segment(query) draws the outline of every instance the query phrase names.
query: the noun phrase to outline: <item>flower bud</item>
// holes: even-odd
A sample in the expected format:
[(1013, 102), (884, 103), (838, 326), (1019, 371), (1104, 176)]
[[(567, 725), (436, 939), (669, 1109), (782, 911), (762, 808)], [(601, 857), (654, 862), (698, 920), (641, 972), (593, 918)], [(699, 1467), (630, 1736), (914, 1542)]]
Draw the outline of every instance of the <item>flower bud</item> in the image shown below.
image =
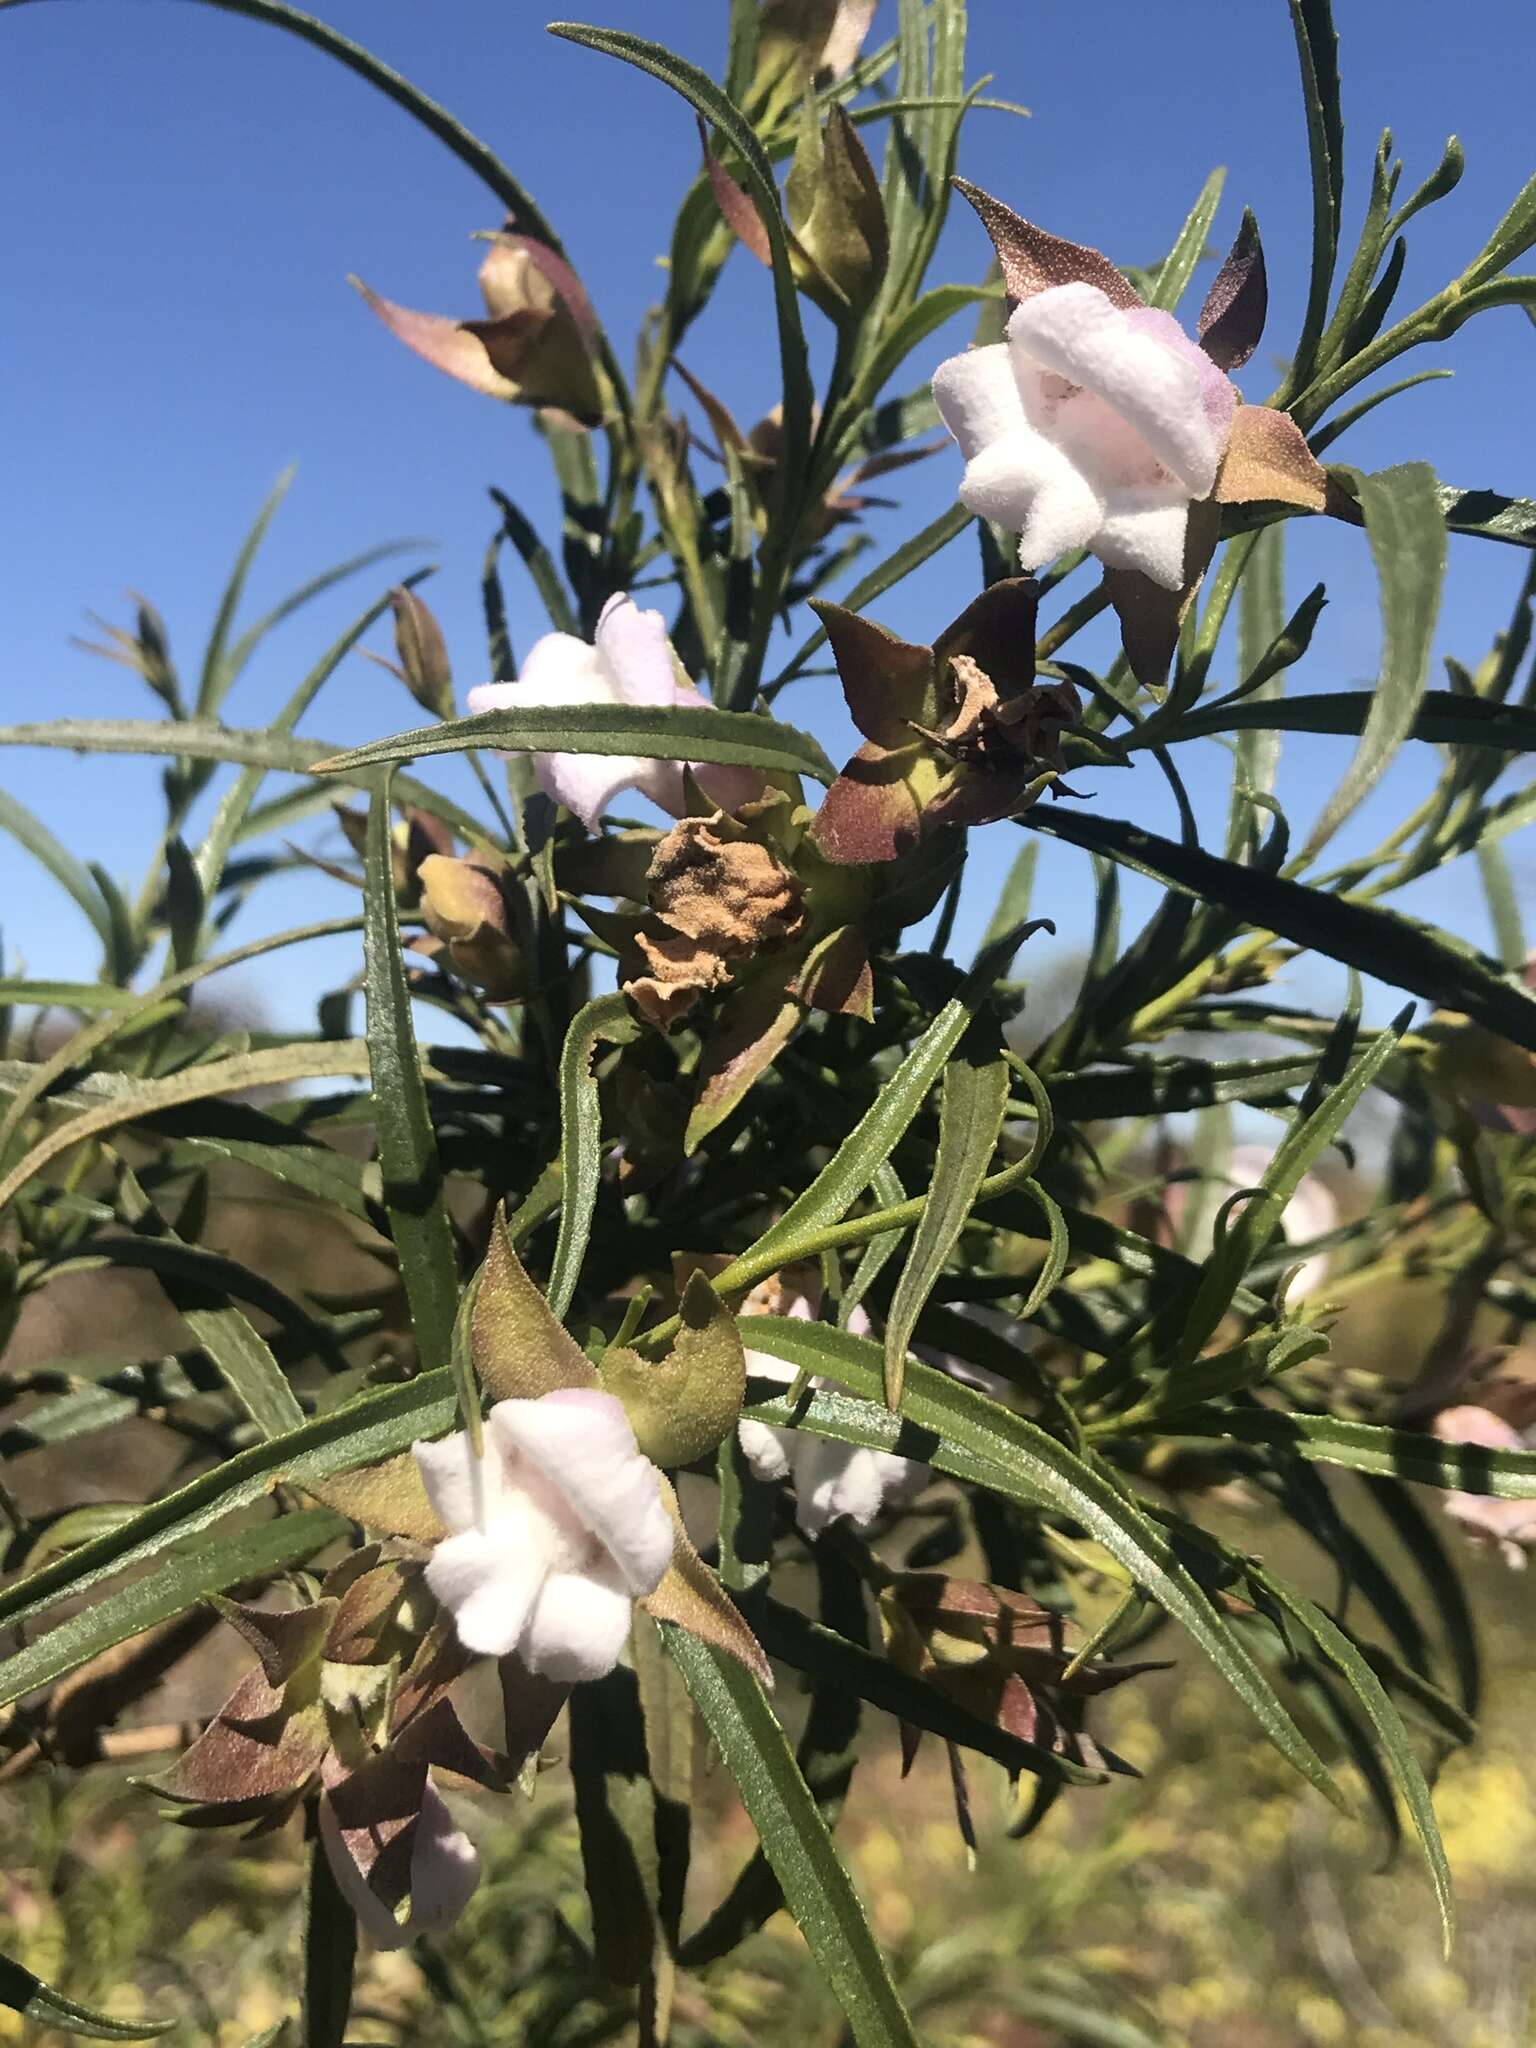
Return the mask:
[(802, 132), (785, 190), (786, 209), (794, 240), (795, 267), (800, 288), (831, 318), (840, 319), (866, 308), (885, 275), (889, 252), (889, 237), (880, 186), (865, 148), (845, 110), (834, 104), (824, 130), (817, 128), (814, 103), (808, 101)]
[(402, 677), (414, 698), (424, 709), (440, 718), (452, 718), (455, 708), (451, 670), (443, 635), (434, 614), (415, 593), (401, 585), (390, 592), (389, 600), (394, 616), (396, 649)]
[(451, 964), (464, 979), (481, 988), (494, 1002), (520, 999), (528, 990), (524, 956), (512, 933), (510, 907), (501, 878), (479, 859), (433, 854), (420, 863), (421, 911), (430, 932), (441, 942)]

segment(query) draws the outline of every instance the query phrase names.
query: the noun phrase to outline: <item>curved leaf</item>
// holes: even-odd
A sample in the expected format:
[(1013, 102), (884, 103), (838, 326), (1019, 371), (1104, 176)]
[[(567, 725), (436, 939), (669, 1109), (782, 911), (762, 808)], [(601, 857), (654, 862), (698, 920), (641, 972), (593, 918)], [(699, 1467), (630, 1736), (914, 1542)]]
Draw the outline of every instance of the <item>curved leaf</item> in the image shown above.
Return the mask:
[(136, 2021), (116, 2018), (66, 1998), (10, 1958), (0, 1954), (0, 2004), (41, 2025), (68, 2034), (103, 2040), (140, 2040), (164, 2034), (177, 2023), (174, 2019), (144, 2018)]
[(448, 1362), (458, 1304), (457, 1257), (412, 1021), (395, 905), (389, 774), (373, 793), (367, 824), (364, 935), (369, 1065), (383, 1194), (422, 1365), (429, 1369)]
[(767, 1316), (751, 1318), (751, 1347), (856, 1390), (864, 1399), (818, 1393), (804, 1406), (780, 1400), (750, 1405), (748, 1414), (779, 1426), (806, 1428), (842, 1441), (918, 1458), (961, 1479), (1033, 1507), (1046, 1506), (1077, 1521), (1190, 1634), (1260, 1723), (1277, 1750), (1336, 1804), (1347, 1804), (1324, 1765), (1293, 1721), (1245, 1643), (1216, 1610), (1179, 1554), (1175, 1537), (1128, 1499), (1103, 1471), (1024, 1418), (918, 1363), (909, 1365), (901, 1419), (878, 1404), (883, 1390), (883, 1358), (879, 1345), (820, 1324)]
[(601, 1171), (599, 1088), (592, 1068), (598, 1045), (605, 1042), (630, 1043), (641, 1030), (624, 995), (615, 992), (590, 1001), (569, 1025), (560, 1056), (559, 1085), (561, 1113), (561, 1189), (560, 1220), (547, 1291), (554, 1317), (563, 1320), (569, 1308), (590, 1236)]
[(171, 1550), (155, 1568), (107, 1597), (94, 1602), (11, 1655), (0, 1666), (0, 1707), (53, 1683), (117, 1644), (180, 1614), (199, 1601), (248, 1581), (263, 1581), (306, 1560), (344, 1534), (347, 1526), (340, 1516), (322, 1509), (307, 1509)]
[(574, 706), (530, 706), (487, 712), (418, 729), (310, 762), (312, 773), (350, 775), (384, 764), (487, 746), (510, 752), (558, 752), (643, 756), (659, 759), (738, 764), (770, 774), (804, 774), (829, 784), (835, 773), (815, 739), (762, 714), (722, 711), (705, 705), (670, 707), (583, 703)]
[(665, 1647), (681, 1668), (690, 1693), (734, 1779), (791, 1910), (859, 2048), (917, 2048), (916, 2039), (866, 1922), (860, 1903), (785, 1735), (758, 1681), (734, 1660), (671, 1624), (661, 1625)]
[(899, 1410), (908, 1348), (917, 1320), (966, 1223), (996, 1148), (1008, 1107), (1009, 1069), (1003, 1056), (1000, 1029), (994, 1020), (989, 1027), (977, 1020), (944, 1070), (940, 1094), (938, 1145), (925, 1206), (892, 1298), (885, 1334), (885, 1396), (888, 1407)]
[(1172, 886), (1237, 913), (1247, 924), (1313, 948), (1443, 1007), (1463, 1012), (1526, 1049), (1536, 1051), (1536, 999), (1476, 954), (1444, 934), (1399, 915), (1182, 845), (1125, 822), (1067, 810), (1058, 804), (1051, 813), (1031, 812), (1029, 826), (1115, 859)]

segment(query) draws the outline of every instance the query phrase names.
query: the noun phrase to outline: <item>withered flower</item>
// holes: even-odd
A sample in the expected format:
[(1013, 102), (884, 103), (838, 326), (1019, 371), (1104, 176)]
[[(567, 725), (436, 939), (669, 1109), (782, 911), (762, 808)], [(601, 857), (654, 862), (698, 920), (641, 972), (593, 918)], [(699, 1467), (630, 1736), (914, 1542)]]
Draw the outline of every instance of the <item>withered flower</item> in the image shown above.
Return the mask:
[(907, 644), (870, 620), (830, 604), (817, 603), (838, 666), (850, 712), (866, 741), (830, 788), (812, 826), (815, 843), (826, 859), (842, 863), (888, 861), (914, 846), (924, 830), (942, 823), (977, 824), (1019, 814), (1058, 779), (1063, 765), (1062, 735), (1081, 715), (1076, 692), (1067, 684), (1035, 679), (1036, 586), (1031, 578), (994, 583), (930, 646)]
[(478, 277), (488, 317), (461, 321), (400, 306), (384, 298), (355, 278), (353, 283), (387, 328), (423, 359), (473, 389), (505, 401), (561, 409), (583, 424), (597, 424), (604, 409), (596, 365), (599, 326), (584, 287), (567, 262), (540, 240), (514, 231), (510, 227), (491, 239)]
[[(930, 1572), (895, 1573), (879, 1594), (878, 1609), (886, 1654), (898, 1669), (937, 1688), (976, 1717), (1018, 1739), (1090, 1769), (1103, 1769), (1109, 1760), (1081, 1725), (1085, 1700), (1163, 1665), (1143, 1663), (1111, 1664), (1094, 1658), (1077, 1665), (1062, 1616), (1013, 1589)], [(903, 1769), (910, 1770), (923, 1737), (920, 1728), (902, 1725)], [(963, 1830), (970, 1836), (963, 1773), (953, 1744), (951, 1760)]]
[(647, 877), (647, 896), (652, 916), (635, 931), (635, 943), (646, 969), (625, 979), (624, 988), (649, 1021), (664, 1029), (689, 1010), (701, 995), (729, 984), (737, 967), (796, 938), (804, 925), (803, 889), (797, 877), (769, 840), (784, 804), (773, 799), (745, 806), (739, 819), (722, 813), (682, 819), (658, 844)]
[(1147, 306), (1125, 277), (1099, 252), (1046, 233), (966, 181), (956, 180), (994, 242), (1011, 308), (1005, 339), (942, 363), (932, 383), (936, 403), (967, 461), (959, 495), (965, 507), (1020, 534), (1020, 565), (1032, 571), (1072, 548), (1085, 547), (1105, 564), (1105, 590), (1120, 617), (1127, 655), (1140, 681), (1156, 685), (1166, 677), (1181, 619), (1217, 543), (1220, 505), (1263, 500), (1325, 510), (1328, 478), (1289, 414), (1243, 403), (1227, 373), (1245, 363), (1259, 342), (1268, 305), (1264, 261), (1256, 224), (1250, 213), (1211, 288), (1192, 341), (1168, 312)]
[[(473, 1847), (453, 1823), (428, 1774), (435, 1768), (490, 1789), (505, 1788), (514, 1772), (508, 1761), (472, 1741), (447, 1694), (469, 1662), (423, 1589), (421, 1565), (373, 1544), (354, 1552), (329, 1572), (313, 1605), (281, 1612), (222, 1602), (221, 1610), (259, 1658), (203, 1733), (152, 1789), (176, 1804), (171, 1817), (193, 1827), (253, 1823), (259, 1833), (280, 1824), (305, 1797), (318, 1796), (320, 1831), (340, 1886), (377, 1944), (392, 1947), (452, 1921), (472, 1894), (480, 1866)], [(535, 1748), (560, 1702), (556, 1694), (548, 1718), (531, 1740)]]

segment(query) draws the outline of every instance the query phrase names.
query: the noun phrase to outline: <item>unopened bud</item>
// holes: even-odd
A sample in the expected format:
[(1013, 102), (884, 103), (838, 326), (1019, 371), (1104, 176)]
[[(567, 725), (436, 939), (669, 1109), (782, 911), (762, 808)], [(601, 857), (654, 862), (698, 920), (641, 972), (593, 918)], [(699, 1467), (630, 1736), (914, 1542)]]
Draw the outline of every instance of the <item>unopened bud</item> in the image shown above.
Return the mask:
[(390, 592), (389, 601), (394, 615), (396, 651), (402, 676), (414, 699), (431, 714), (442, 719), (453, 717), (455, 708), (451, 670), (442, 632), (433, 613), (414, 592), (401, 585)]
[(888, 229), (879, 183), (865, 147), (845, 110), (834, 104), (824, 129), (818, 128), (814, 103), (808, 100), (801, 137), (785, 189), (786, 210), (795, 241), (797, 283), (830, 318), (842, 318), (867, 306), (885, 275), (889, 251)]
[(483, 989), (493, 1001), (512, 1001), (526, 994), (527, 976), (523, 954), (512, 934), (510, 907), (500, 878), (478, 860), (433, 854), (422, 861), (419, 873), (422, 914), (429, 930), (442, 943), (450, 963), (464, 979)]

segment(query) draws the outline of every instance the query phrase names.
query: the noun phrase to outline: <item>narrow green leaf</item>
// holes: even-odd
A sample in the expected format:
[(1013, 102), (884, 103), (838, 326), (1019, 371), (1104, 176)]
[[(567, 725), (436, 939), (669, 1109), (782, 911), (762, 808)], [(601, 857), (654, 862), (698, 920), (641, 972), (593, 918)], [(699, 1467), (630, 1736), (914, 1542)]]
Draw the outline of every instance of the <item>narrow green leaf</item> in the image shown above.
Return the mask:
[(979, 955), (1007, 932), (1028, 919), (1039, 843), (1028, 838), (1015, 855), (978, 948)]
[[(311, 1042), (300, 1041), (185, 1068), (161, 1079), (139, 1082), (113, 1076), (114, 1087), (106, 1100), (67, 1121), (40, 1139), (0, 1185), (0, 1210), (10, 1202), (23, 1185), (60, 1154), (83, 1141), (180, 1105), (302, 1079), (362, 1075), (369, 1071), (367, 1046), (361, 1041)], [(398, 936), (392, 938), (398, 952)]]
[(36, 981), (0, 976), (0, 1005), (22, 1007), (65, 1008), (87, 1013), (125, 1010), (139, 1005), (143, 1000), (138, 991), (103, 984), (56, 981)]
[(916, 2039), (867, 1924), (862, 1907), (784, 1733), (758, 1681), (737, 1662), (672, 1624), (662, 1625), (666, 1648), (681, 1668), (693, 1698), (737, 1786), (800, 1930), (859, 2048), (916, 2048)]
[[(829, 1829), (836, 1827), (859, 1760), (863, 1702), (839, 1675), (815, 1680), (796, 1756), (798, 1766)], [(733, 1952), (747, 1936), (760, 1928), (785, 1904), (782, 1889), (771, 1865), (759, 1846), (719, 1904), (679, 1948), (678, 1961), (692, 1970)], [(869, 1623), (863, 1584), (852, 1564), (829, 1545), (815, 1545), (812, 1562), (818, 1583), (820, 1622), (853, 1647), (868, 1646)]]
[[(1298, 695), (1283, 702), (1262, 698), (1219, 703), (1193, 710), (1179, 721), (1177, 731), (1164, 737), (1174, 742), (1231, 730), (1300, 731), (1346, 735), (1362, 733), (1378, 699), (1375, 691), (1361, 690)], [(1504, 703), (1451, 691), (1425, 692), (1409, 730), (1413, 738), (1440, 745), (1470, 745), (1512, 752), (1536, 752), (1536, 710), (1517, 703)], [(1137, 740), (1131, 735), (1126, 744), (1134, 748)]]
[(908, 1347), (917, 1320), (963, 1229), (995, 1151), (1008, 1108), (1009, 1068), (1003, 1057), (1000, 1030), (996, 1019), (976, 1019), (944, 1069), (940, 1093), (938, 1145), (924, 1210), (893, 1295), (885, 1333), (885, 1399), (891, 1410), (900, 1408)]
[(1493, 491), (1442, 486), (1439, 494), (1443, 515), (1450, 530), (1467, 533), (1526, 547), (1536, 547), (1536, 500), (1509, 498)]
[(1310, 1113), (1304, 1104), (1269, 1164), (1259, 1192), (1227, 1212), (1226, 1229), (1207, 1262), (1204, 1277), (1186, 1316), (1183, 1303), (1172, 1304), (1168, 1323), (1160, 1316), (1152, 1325), (1151, 1342), (1156, 1351), (1174, 1341), (1172, 1319), (1182, 1322), (1176, 1340), (1179, 1358), (1191, 1361), (1201, 1352), (1230, 1308), (1236, 1289), (1280, 1230), (1282, 1214), (1307, 1171), (1339, 1134), (1367, 1087), (1395, 1053), (1408, 1013), (1365, 1049)]
[(1216, 167), (1209, 175), (1173, 245), (1159, 269), (1146, 299), (1150, 305), (1170, 311), (1177, 307), (1198, 263), (1205, 253), (1210, 229), (1218, 209), (1227, 174), (1224, 167)]
[(516, 550), (526, 568), (555, 631), (580, 637), (580, 620), (572, 604), (553, 557), (532, 523), (515, 503), (505, 493), (493, 488), (490, 494), (502, 516), (501, 532)]
[(781, 469), (791, 492), (798, 492), (810, 453), (814, 394), (787, 234), (771, 164), (744, 114), (704, 72), (659, 44), (626, 31), (566, 22), (549, 23), (549, 33), (631, 64), (666, 83), (727, 138), (740, 157), (769, 244), (780, 356), (784, 441)]
[(53, 1684), (106, 1650), (184, 1612), (199, 1601), (247, 1581), (265, 1580), (308, 1559), (345, 1533), (346, 1523), (327, 1510), (308, 1509), (168, 1550), (152, 1570), (90, 1605), (15, 1652), (0, 1665), (0, 1706), (5, 1706), (35, 1690)]
[(1445, 1954), (1449, 1957), (1455, 1932), (1451, 1876), (1428, 1785), (1397, 1708), (1359, 1647), (1316, 1603), (1272, 1573), (1255, 1569), (1252, 1575), (1315, 1641), (1321, 1651), (1340, 1671), (1368, 1715), (1418, 1832), (1440, 1910)]
[(1444, 1542), (1415, 1497), (1402, 1482), (1378, 1477), (1366, 1479), (1371, 1496), (1420, 1572), (1449, 1651), (1449, 1662), (1466, 1715), (1475, 1722), (1482, 1703), (1482, 1662), (1478, 1628), (1461, 1575)]
[(104, 2040), (140, 2040), (164, 2034), (177, 2024), (176, 2020), (147, 2018), (135, 2021), (116, 2018), (66, 1998), (9, 1957), (0, 1954), (0, 2005), (15, 2011), (24, 2018), (66, 2034)]
[[(319, 740), (261, 730), (237, 730), (210, 723), (117, 719), (63, 719), (48, 722), (0, 727), (0, 746), (31, 746), (89, 754), (106, 753), (227, 761), (297, 774), (308, 773), (320, 762), (338, 758), (335, 746)], [(423, 809), (447, 822), (460, 836), (474, 842), (484, 838), (484, 825), (467, 811), (424, 784), (401, 775), (395, 783), (396, 801)], [(0, 0), (0, 6), (30, 4), (32, 0)], [(372, 776), (358, 777), (363, 787), (372, 786)], [(217, 0), (198, 0), (198, 4), (217, 4)], [(327, 774), (346, 773), (328, 766)]]
[(383, 1192), (422, 1365), (429, 1369), (448, 1362), (458, 1301), (457, 1261), (431, 1119), (415, 1038), (399, 936), (392, 870), (390, 776), (386, 773), (373, 795), (367, 824), (364, 938), (369, 1058)]
[(270, 1349), (243, 1311), (231, 1304), (218, 1307), (200, 1307), (191, 1296), (176, 1302), (181, 1314), (251, 1420), (269, 1439), (303, 1424), (305, 1413)]
[(0, 1590), (0, 1622), (20, 1623), (126, 1569), (198, 1534), (221, 1517), (263, 1500), (277, 1483), (303, 1484), (405, 1451), (414, 1440), (442, 1434), (454, 1424), (455, 1406), (451, 1377), (445, 1370), (425, 1373), (407, 1383), (368, 1394), (279, 1438), (255, 1445), (142, 1509), (132, 1522), (85, 1543)]
[(408, 732), (311, 763), (314, 773), (350, 775), (386, 763), (489, 746), (510, 752), (569, 752), (739, 764), (771, 774), (805, 774), (829, 783), (835, 773), (815, 739), (762, 714), (723, 711), (704, 706), (667, 707), (585, 703), (570, 707), (534, 706), (488, 712)]
[(239, 550), (217, 605), (213, 626), (207, 641), (195, 701), (195, 715), (203, 720), (216, 717), (234, 677), (226, 665), (226, 647), (251, 568), (272, 522), (297, 472), (292, 465), (283, 471), (264, 503)]
[(1373, 703), (1363, 726), (1360, 746), (1345, 776), (1310, 833), (1300, 859), (1311, 859), (1379, 780), (1413, 727), (1426, 686), (1446, 563), (1447, 545), (1434, 471), (1425, 463), (1409, 463), (1356, 479), (1379, 584), (1383, 631), (1382, 657)]
[(1142, 1512), (1098, 1465), (1070, 1450), (1039, 1426), (916, 1362), (910, 1363), (900, 1419), (883, 1406), (883, 1355), (878, 1345), (824, 1325), (774, 1317), (753, 1317), (751, 1346), (855, 1391), (862, 1399), (821, 1392), (799, 1407), (779, 1400), (749, 1406), (751, 1417), (864, 1446), (916, 1457), (965, 1481), (1038, 1509), (1042, 1505), (1067, 1516), (1107, 1549), (1194, 1639), (1258, 1720), (1277, 1749), (1336, 1804), (1346, 1803), (1323, 1763), (1299, 1731), (1244, 1641), (1215, 1609), (1179, 1555), (1174, 1536)]
[(559, 1074), (561, 1117), (561, 1193), (559, 1230), (546, 1294), (553, 1314), (562, 1321), (569, 1310), (590, 1236), (601, 1172), (601, 1116), (598, 1085), (593, 1067), (600, 1043), (628, 1043), (639, 1035), (640, 1026), (621, 992), (594, 998), (573, 1019), (562, 1046)]
[(983, 952), (953, 998), (947, 1003), (908, 1054), (865, 1115), (812, 1182), (753, 1247), (751, 1256), (761, 1257), (809, 1232), (838, 1220), (869, 1185), (877, 1169), (890, 1156), (938, 1078), (976, 1010), (992, 991), (999, 967), (1011, 959), (1022, 938), (1039, 926), (1034, 924), (1011, 931)]
[(340, 1890), (323, 1841), (312, 1818), (304, 1898), (304, 1964), (301, 2029), (304, 2048), (344, 2048), (352, 1996), (357, 1938), (356, 1917)]
[(1283, 691), (1282, 669), (1265, 670), (1287, 624), (1284, 603), (1284, 524), (1260, 532), (1239, 587), (1238, 663), (1245, 700), (1253, 702), (1258, 733), (1238, 741), (1227, 851), (1230, 857), (1240, 850), (1247, 793), (1268, 794), (1273, 787), (1279, 756), (1279, 742), (1275, 739), (1274, 702)]
[(1059, 804), (1049, 814), (1031, 813), (1030, 826), (1112, 858), (1173, 887), (1234, 912), (1255, 929), (1267, 929), (1449, 1009), (1462, 1011), (1519, 1045), (1536, 1051), (1536, 999), (1480, 956), (1443, 933), (1377, 907), (1356, 902), (1165, 839), (1126, 822), (1074, 812)]
[(8, 792), (0, 788), (0, 830), (11, 835), (62, 886), (82, 910), (107, 948), (114, 944), (110, 911), (89, 869), (66, 848), (39, 819)]
[(1338, 63), (1338, 41), (1329, 0), (1288, 0), (1301, 75), (1310, 162), (1313, 205), (1312, 251), (1308, 297), (1302, 333), (1295, 351), (1290, 388), (1299, 389), (1308, 381), (1319, 342), (1327, 322), (1328, 306), (1337, 255), (1342, 209), (1343, 175), (1343, 128)]
[[(217, 889), (230, 851), (237, 840), (267, 772), (262, 766), (247, 766), (224, 795), (196, 855), (196, 874), (204, 892), (211, 897)], [(386, 593), (354, 620), (298, 684), (269, 728), (275, 734), (290, 734), (322, 688), (372, 625), (390, 609), (391, 597)], [(405, 580), (407, 589), (423, 579), (419, 575)]]
[(1525, 964), (1528, 951), (1517, 888), (1504, 850), (1494, 838), (1479, 843), (1476, 849), (1480, 875), (1501, 960), (1508, 973), (1519, 973)]
[(1536, 1500), (1536, 1451), (1492, 1451), (1479, 1446), (1444, 1443), (1427, 1433), (1315, 1415), (1249, 1408), (1184, 1412), (1179, 1421), (1180, 1436), (1221, 1437), (1287, 1451), (1310, 1461), (1336, 1465), (1357, 1472), (1503, 1499)]

